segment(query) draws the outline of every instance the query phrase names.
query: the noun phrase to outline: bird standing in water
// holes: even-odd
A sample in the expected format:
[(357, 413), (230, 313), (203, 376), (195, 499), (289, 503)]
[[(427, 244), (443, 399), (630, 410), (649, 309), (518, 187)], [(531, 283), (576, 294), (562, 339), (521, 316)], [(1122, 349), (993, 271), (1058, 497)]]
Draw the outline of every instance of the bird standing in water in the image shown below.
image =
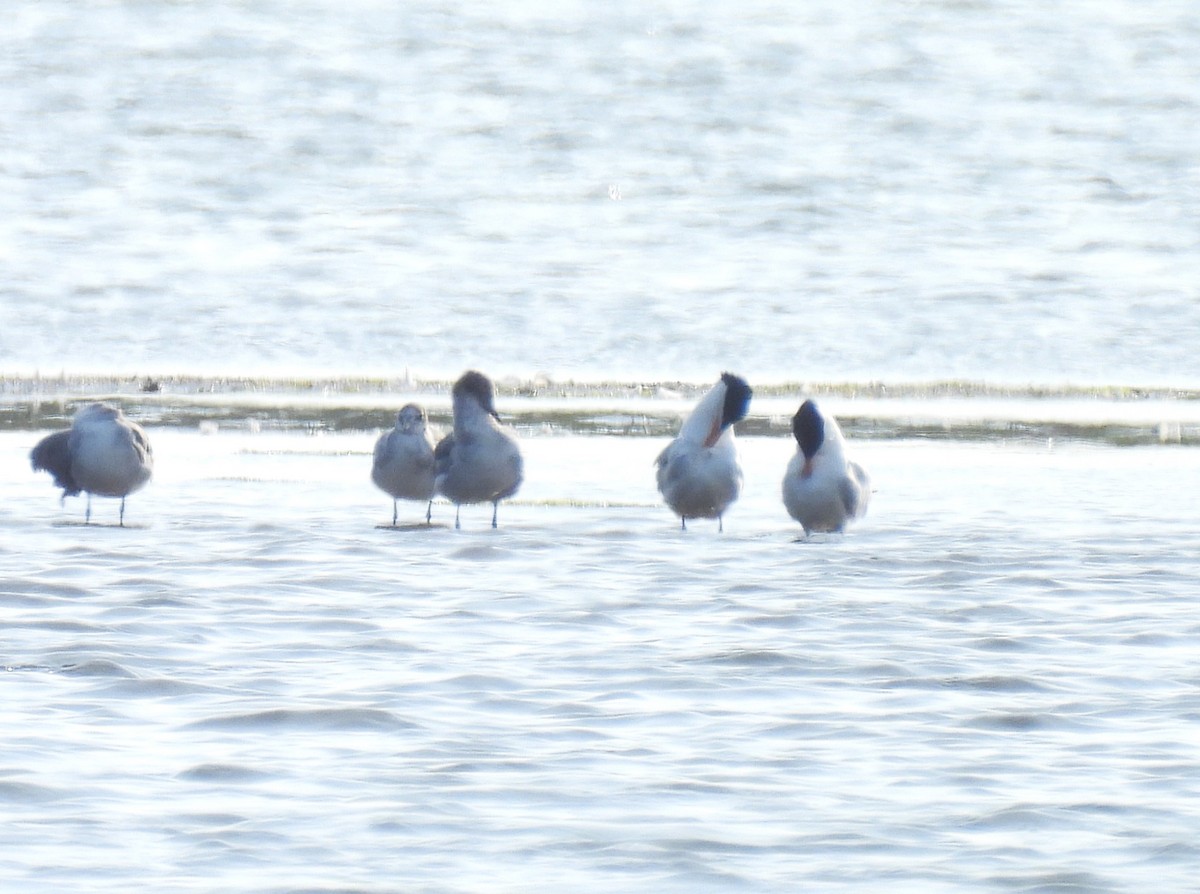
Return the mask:
[(743, 479), (732, 425), (745, 418), (753, 391), (745, 380), (726, 371), (717, 383), (703, 397), (682, 425), (679, 434), (657, 457), (657, 485), (667, 504), (681, 519), (681, 526), (685, 531), (687, 518), (718, 518), (719, 531), (723, 531), (723, 513), (739, 497)]
[(435, 485), (434, 438), (427, 425), (427, 413), (421, 406), (409, 403), (399, 411), (394, 429), (380, 435), (375, 445), (373, 458), (372, 481), (393, 498), (393, 526), (397, 524), (399, 499), (427, 501), (426, 523), (431, 523), (431, 509)]
[(461, 376), (452, 388), (453, 414), (453, 431), (439, 442), (435, 450), (436, 474), (435, 486), (437, 491), (456, 505), (455, 528), (460, 528), (459, 512), (462, 504), (489, 502), (493, 504), (492, 528), (497, 527), (498, 502), (516, 493), (523, 479), (523, 462), (517, 439), (511, 430), (501, 424), (494, 406), (494, 385), (483, 373), (471, 370)]
[(119, 521), (124, 526), (125, 498), (145, 485), (151, 476), (153, 465), (152, 450), (144, 430), (125, 416), (119, 408), (107, 403), (95, 402), (80, 408), (72, 419), (72, 428), (46, 436), (31, 450), (31, 463), (34, 471), (45, 470), (52, 474), (55, 485), (63, 489), (62, 499), (85, 492), (88, 496), (84, 523), (90, 523), (92, 495), (121, 498)]
[(782, 498), (788, 513), (803, 526), (806, 536), (814, 532), (841, 532), (847, 523), (865, 515), (870, 497), (870, 479), (863, 467), (845, 457), (845, 440), (834, 417), (823, 415), (813, 400), (805, 400), (793, 418), (792, 427), (798, 450), (789, 463), (782, 484)]

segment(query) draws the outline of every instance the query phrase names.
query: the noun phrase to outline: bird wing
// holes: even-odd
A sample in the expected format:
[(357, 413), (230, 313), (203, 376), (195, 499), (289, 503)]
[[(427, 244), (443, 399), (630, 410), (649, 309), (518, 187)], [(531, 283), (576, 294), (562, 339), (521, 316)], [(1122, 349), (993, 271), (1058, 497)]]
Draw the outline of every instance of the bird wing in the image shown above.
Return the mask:
[(153, 456), (149, 440), (144, 431), (139, 425), (130, 425), (130, 432), (134, 446), (143, 461)]
[(660, 472), (667, 466), (670, 461), (672, 449), (675, 445), (675, 441), (671, 441), (660, 453), (656, 458), (654, 462)]
[(839, 487), (841, 498), (850, 517), (857, 517), (865, 513), (870, 494), (870, 480), (868, 474), (858, 463), (848, 462), (848, 476), (843, 479)]
[(50, 435), (42, 439), (31, 452), (31, 464), (34, 471), (43, 470), (48, 471), (53, 477), (55, 485), (62, 488), (64, 492), (63, 496), (75, 496), (82, 490), (74, 480), (71, 469), (71, 455), (69, 441), (71, 432), (67, 430)]
[(855, 482), (848, 477), (845, 477), (839, 483), (839, 495), (847, 515), (851, 518), (857, 517), (858, 512), (859, 490)]
[(444, 475), (448, 471), (450, 464), (450, 457), (455, 445), (455, 437), (453, 433), (449, 433), (437, 443), (434, 452), (435, 469), (438, 476)]

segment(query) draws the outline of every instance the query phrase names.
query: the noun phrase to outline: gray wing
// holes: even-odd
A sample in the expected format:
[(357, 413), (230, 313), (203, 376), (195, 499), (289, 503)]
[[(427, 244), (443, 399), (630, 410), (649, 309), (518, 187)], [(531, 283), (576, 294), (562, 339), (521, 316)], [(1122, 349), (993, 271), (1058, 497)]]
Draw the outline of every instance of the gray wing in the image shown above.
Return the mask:
[(82, 491), (72, 476), (71, 465), (71, 454), (69, 440), (71, 432), (67, 430), (50, 435), (41, 440), (31, 452), (31, 464), (34, 471), (43, 470), (48, 471), (53, 477), (55, 485), (63, 489), (64, 497), (77, 495)]
[(444, 475), (448, 472), (451, 462), (451, 455), (455, 445), (455, 437), (452, 432), (440, 440), (437, 444), (434, 451), (435, 475), (439, 477)]
[(840, 484), (839, 491), (842, 501), (849, 516), (853, 518), (863, 515), (866, 511), (870, 493), (870, 481), (869, 476), (859, 464), (854, 462), (848, 462), (848, 475)]
[(513, 484), (495, 497), (496, 500), (506, 499), (516, 493), (523, 482), (523, 459), (518, 450), (510, 458), (511, 468), (514, 478)]
[(853, 518), (858, 515), (859, 489), (856, 482), (847, 477), (842, 480), (839, 485), (839, 495), (847, 516)]
[(144, 431), (140, 426), (130, 424), (130, 432), (133, 445), (143, 463), (144, 463), (153, 456), (149, 440)]
[(662, 450), (655, 460), (656, 470), (656, 479), (660, 490), (670, 482), (678, 478), (682, 472), (681, 463), (673, 462), (675, 455), (674, 449), (676, 442), (672, 441)]
[(391, 431), (387, 431), (380, 435), (375, 444), (373, 452), (373, 469), (377, 469), (386, 463), (390, 456), (391, 452)]

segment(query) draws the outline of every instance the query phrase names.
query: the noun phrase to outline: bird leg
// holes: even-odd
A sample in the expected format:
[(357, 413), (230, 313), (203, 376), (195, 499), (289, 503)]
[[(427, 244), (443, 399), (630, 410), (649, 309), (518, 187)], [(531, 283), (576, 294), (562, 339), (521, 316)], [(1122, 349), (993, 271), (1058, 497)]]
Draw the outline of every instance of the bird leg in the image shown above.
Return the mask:
[(431, 515), (432, 499), (430, 499), (427, 506), (427, 510), (426, 519), (427, 525), (431, 525)]
[(493, 511), (492, 528), (495, 529), (497, 528), (497, 521), (498, 501), (493, 502)]

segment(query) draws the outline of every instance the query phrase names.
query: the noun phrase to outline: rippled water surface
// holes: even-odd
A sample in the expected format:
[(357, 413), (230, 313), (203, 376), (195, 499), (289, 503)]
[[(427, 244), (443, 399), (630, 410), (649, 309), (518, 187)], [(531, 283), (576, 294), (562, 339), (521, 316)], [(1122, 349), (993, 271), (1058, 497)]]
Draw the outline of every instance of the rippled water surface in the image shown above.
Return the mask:
[[(783, 3), (225, 0), (211, 2), (12, 0), (0, 36), (0, 889), (27, 892), (784, 892), (1145, 892), (1194, 890), (1200, 831), (1200, 503), (1200, 174), (1200, 18), (1194, 4), (1164, 0)], [(391, 502), (369, 483), (371, 442), (403, 401), (416, 397), (445, 426), (448, 383), (469, 366), (491, 373), (525, 447), (527, 481), (491, 530), (488, 508), (436, 506), (432, 528), (413, 504), (390, 530)], [(747, 488), (724, 522), (681, 530), (654, 490), (652, 462), (705, 382), (730, 368), (757, 389), (740, 434)], [(96, 500), (94, 526), (28, 464), (29, 449), (83, 400), (114, 397), (150, 431), (157, 468), (118, 529), (115, 502)], [(778, 499), (797, 397), (811, 390), (839, 417), (876, 485), (869, 516), (846, 535), (802, 540)]]
[(0, 799), (5, 811), (0, 876), (21, 890), (457, 891), (694, 890), (1113, 891), (1188, 890), (1194, 881), (1200, 798), (1196, 503), (1188, 490), (1200, 472), (1200, 452), (1188, 447), (1116, 447), (1036, 442), (858, 442), (856, 452), (878, 482), (869, 517), (847, 534), (802, 541), (778, 500), (778, 480), (792, 447), (785, 437), (742, 438), (748, 485), (724, 528), (695, 521), (685, 534), (654, 493), (651, 464), (661, 438), (525, 434), (528, 482), (491, 531), (486, 507), (467, 508), (456, 533), (449, 505), (436, 504), (433, 528), (417, 525), (423, 507), (409, 503), (400, 530), (386, 529), (391, 503), (368, 482), (371, 435), (162, 430), (151, 431), (159, 461), (154, 483), (129, 499), (129, 529), (114, 528), (115, 501), (96, 501), (97, 526), (81, 527), (81, 499), (60, 506), (47, 480), (24, 465), (36, 432), (0, 433), (0, 605), (4, 620)]
[(502, 375), (708, 380), (727, 365), (755, 380), (966, 379), (1200, 384), (1200, 244), (1200, 102), (1200, 15), (1192, 3), (1164, 0), (795, 3), (763, 0), (721, 5), (688, 2), (524, 3), (225, 0), (207, 3), (11, 0), (0, 40), (0, 260), (0, 370), (271, 373), (283, 371), (451, 376), (476, 364)]

